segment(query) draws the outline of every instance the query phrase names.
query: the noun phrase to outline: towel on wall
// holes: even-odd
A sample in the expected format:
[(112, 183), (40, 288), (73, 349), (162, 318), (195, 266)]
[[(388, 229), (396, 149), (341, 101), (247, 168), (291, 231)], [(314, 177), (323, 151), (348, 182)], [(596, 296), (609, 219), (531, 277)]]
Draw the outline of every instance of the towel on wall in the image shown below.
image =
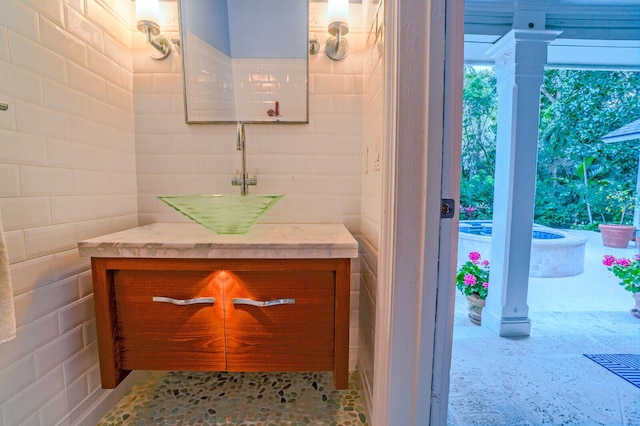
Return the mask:
[(9, 267), (9, 261), (1, 214), (0, 215), (0, 343), (6, 342), (16, 337), (16, 325), (12, 285), (11, 282)]

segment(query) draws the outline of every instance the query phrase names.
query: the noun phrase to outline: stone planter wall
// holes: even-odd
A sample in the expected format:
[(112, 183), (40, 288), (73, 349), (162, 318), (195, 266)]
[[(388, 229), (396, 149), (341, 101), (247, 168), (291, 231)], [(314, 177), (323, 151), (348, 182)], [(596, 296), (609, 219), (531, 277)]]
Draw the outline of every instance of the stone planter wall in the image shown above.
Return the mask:
[[(536, 229), (561, 234), (563, 238), (556, 239), (532, 240), (529, 276), (546, 278), (553, 277), (563, 277), (574, 276), (584, 272), (584, 262), (586, 238), (570, 231), (563, 231), (538, 225), (534, 225)], [(491, 260), (491, 237), (460, 232), (458, 240), (458, 265), (467, 261), (469, 252), (476, 251), (482, 255), (482, 259)], [(490, 224), (490, 220), (485, 222)]]

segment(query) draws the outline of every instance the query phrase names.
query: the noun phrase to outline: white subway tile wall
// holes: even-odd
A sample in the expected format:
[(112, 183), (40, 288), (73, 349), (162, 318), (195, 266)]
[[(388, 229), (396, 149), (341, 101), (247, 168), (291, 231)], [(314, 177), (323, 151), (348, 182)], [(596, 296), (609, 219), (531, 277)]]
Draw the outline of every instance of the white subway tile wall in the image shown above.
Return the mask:
[(0, 205), (10, 258), (18, 331), (16, 339), (0, 346), (0, 425), (28, 424), (43, 425), (77, 423), (94, 406), (106, 399), (103, 410), (111, 406), (110, 393), (100, 388), (89, 261), (77, 255), (77, 240), (138, 225), (132, 92), (133, 80), (130, 41), (123, 43), (123, 33), (131, 38), (131, 29), (113, 18), (90, 0), (92, 16), (85, 16), (83, 2), (2, 0), (0, 9), (0, 100), (9, 103), (9, 111), (0, 112)]
[(370, 30), (365, 36), (362, 77), (363, 81), (363, 92), (362, 113), (365, 126), (363, 126), (361, 208), (360, 281), (358, 355), (358, 368), (362, 382), (361, 392), (368, 410), (372, 411), (375, 323), (378, 252), (380, 235), (382, 192), (383, 187), (381, 167), (383, 151), (384, 129), (384, 78), (383, 39), (378, 27), (382, 24), (384, 13), (384, 2), (363, 2), (363, 27)]
[(55, 53), (59, 54), (67, 60), (81, 65), (85, 65), (87, 60), (87, 46), (79, 39), (65, 31), (60, 31), (60, 25), (51, 21), (45, 17), (40, 17), (39, 22), (41, 37), (40, 43), (44, 47)]
[[(235, 149), (235, 125), (185, 125), (181, 57), (174, 52), (166, 61), (151, 60), (142, 34), (103, 8), (103, 3), (131, 9), (130, 1), (103, 2), (96, 0), (1, 0), (0, 11), (0, 100), (10, 103), (10, 110), (0, 113), (0, 204), (9, 250), (19, 328), (17, 339), (0, 347), (0, 424), (94, 424), (102, 411), (118, 400), (118, 392), (100, 390), (89, 260), (77, 256), (76, 241), (155, 221), (183, 221), (183, 217), (156, 199), (156, 195), (217, 192), (237, 193), (230, 180), (241, 165), (239, 153)], [(309, 125), (247, 125), (247, 158), (250, 174), (257, 170), (258, 184), (249, 192), (287, 194), (262, 221), (271, 223), (342, 222), (360, 240), (363, 253), (370, 257), (363, 280), (359, 260), (354, 260), (352, 270), (352, 312), (350, 336), (350, 369), (356, 368), (356, 359), (372, 360), (372, 347), (361, 348), (363, 319), (368, 343), (372, 337), (374, 287), (380, 217), (381, 174), (370, 153), (382, 150), (382, 60), (373, 47), (362, 51), (366, 38), (355, 13), (349, 57), (341, 62), (333, 62), (322, 53), (309, 58)], [(310, 2), (311, 20), (324, 16), (323, 4)], [(327, 34), (314, 32), (323, 44)], [(167, 38), (177, 37), (178, 33), (164, 32)], [(369, 361), (359, 364), (370, 368)]]
[[(235, 118), (234, 83), (233, 62), (231, 58), (205, 41), (188, 31), (185, 35), (184, 46), (194, 54), (184, 56), (184, 62), (189, 70), (188, 77), (185, 81), (186, 91), (191, 94), (185, 101), (189, 106), (189, 121), (231, 121)], [(164, 111), (172, 111), (171, 107)], [(146, 69), (153, 72), (158, 70)]]
[[(239, 58), (232, 60), (234, 103), (234, 109), (239, 120), (250, 121), (255, 119), (277, 121), (305, 121), (307, 117), (305, 112), (307, 107), (307, 59), (283, 58), (270, 59), (260, 58)], [(278, 115), (274, 114), (277, 109)]]

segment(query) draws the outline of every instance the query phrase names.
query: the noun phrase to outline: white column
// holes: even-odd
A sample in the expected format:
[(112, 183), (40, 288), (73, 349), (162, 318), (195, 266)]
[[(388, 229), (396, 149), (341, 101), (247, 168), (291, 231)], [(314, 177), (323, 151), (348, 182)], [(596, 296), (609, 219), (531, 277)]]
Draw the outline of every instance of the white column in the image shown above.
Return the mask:
[(633, 224), (636, 228), (636, 231), (640, 230), (640, 203), (638, 202), (640, 199), (640, 154), (639, 156), (637, 179), (634, 203), (634, 215)]
[(527, 299), (530, 255), (534, 209), (539, 116), (540, 89), (547, 60), (547, 45), (560, 33), (555, 31), (514, 29), (501, 38), (489, 52), (495, 60), (498, 96), (498, 128), (496, 152), (496, 162), (490, 283), (489, 292), (482, 318), (482, 325), (497, 331), (504, 337), (526, 336), (530, 335), (531, 323), (528, 314)]

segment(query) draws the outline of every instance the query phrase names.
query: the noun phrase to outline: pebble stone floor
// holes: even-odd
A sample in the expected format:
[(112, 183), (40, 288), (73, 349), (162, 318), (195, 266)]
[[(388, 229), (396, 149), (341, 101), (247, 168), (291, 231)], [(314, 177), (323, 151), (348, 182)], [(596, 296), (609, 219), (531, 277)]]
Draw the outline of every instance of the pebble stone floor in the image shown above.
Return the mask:
[(98, 426), (125, 425), (258, 425), (262, 426), (301, 425), (366, 425), (367, 421), (362, 400), (359, 393), (357, 372), (351, 373), (348, 390), (334, 390), (332, 373), (236, 373), (172, 372), (149, 372), (145, 380), (139, 384), (101, 419)]

